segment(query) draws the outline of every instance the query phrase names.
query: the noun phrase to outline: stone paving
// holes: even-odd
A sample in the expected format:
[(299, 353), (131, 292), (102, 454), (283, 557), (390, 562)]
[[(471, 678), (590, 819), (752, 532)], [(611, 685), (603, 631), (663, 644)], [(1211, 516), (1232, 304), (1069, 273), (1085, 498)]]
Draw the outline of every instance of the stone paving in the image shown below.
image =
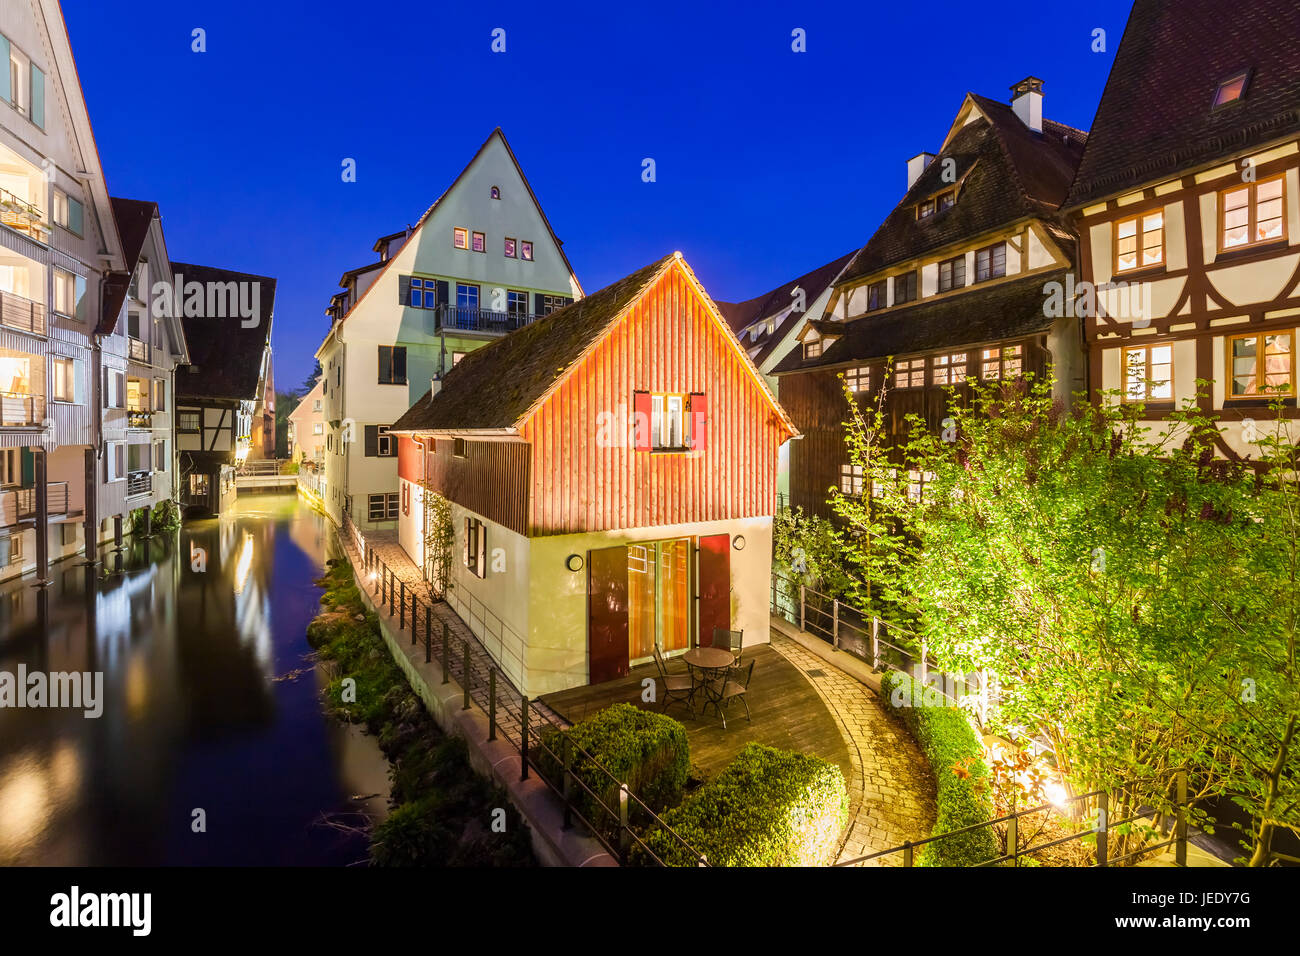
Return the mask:
[[(772, 646), (803, 672), (838, 720), (849, 748), (854, 780), (847, 781), (850, 801), (849, 825), (838, 859), (842, 862), (930, 836), (935, 820), (935, 789), (928, 765), (907, 731), (892, 720), (872, 690), (773, 629)], [(874, 866), (902, 866), (901, 854), (892, 854), (865, 863)]]

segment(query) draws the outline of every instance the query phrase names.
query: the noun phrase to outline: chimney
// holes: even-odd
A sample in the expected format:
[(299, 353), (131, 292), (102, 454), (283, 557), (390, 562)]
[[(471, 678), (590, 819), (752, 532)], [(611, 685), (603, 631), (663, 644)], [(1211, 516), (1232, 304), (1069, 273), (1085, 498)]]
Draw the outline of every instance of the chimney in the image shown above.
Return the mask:
[(1027, 127), (1036, 132), (1042, 132), (1042, 92), (1043, 80), (1030, 76), (1011, 87), (1012, 96), (1011, 105), (1016, 115)]
[(908, 178), (907, 187), (910, 190), (922, 173), (934, 159), (936, 155), (926, 152), (921, 152), (907, 161), (907, 174)]

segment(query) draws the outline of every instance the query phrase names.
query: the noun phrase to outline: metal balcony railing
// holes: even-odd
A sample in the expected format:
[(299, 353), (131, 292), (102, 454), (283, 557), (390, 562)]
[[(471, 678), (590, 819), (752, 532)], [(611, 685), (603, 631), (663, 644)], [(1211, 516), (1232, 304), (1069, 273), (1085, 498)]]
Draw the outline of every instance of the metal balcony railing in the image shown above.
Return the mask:
[(502, 334), (518, 329), (533, 322), (538, 316), (530, 313), (514, 312), (501, 312), (478, 308), (455, 307), (448, 305), (443, 305), (436, 308), (435, 323), (437, 329), (480, 332)]
[(45, 216), (39, 207), (0, 187), (0, 224), (30, 236), (43, 243), (48, 242), (50, 231), (45, 222)]
[(0, 290), (0, 325), (26, 332), (42, 335), (46, 334), (47, 327), (45, 306), (40, 303), (9, 292)]
[(137, 409), (127, 409), (127, 422), (129, 428), (134, 428), (147, 429), (152, 428), (153, 413), (149, 410)]
[(9, 426), (27, 426), (43, 424), (45, 412), (45, 396), (8, 392), (0, 392), (0, 425)]
[(126, 496), (130, 496), (149, 494), (152, 490), (152, 473), (148, 471), (139, 471), (128, 474)]
[[(37, 511), (36, 488), (24, 488), (13, 491), (15, 517), (18, 522), (35, 520)], [(69, 498), (67, 482), (52, 482), (47, 484), (47, 509), (50, 516), (67, 515)]]
[(148, 363), (150, 360), (150, 346), (146, 343), (137, 339), (129, 338), (129, 359), (143, 363)]

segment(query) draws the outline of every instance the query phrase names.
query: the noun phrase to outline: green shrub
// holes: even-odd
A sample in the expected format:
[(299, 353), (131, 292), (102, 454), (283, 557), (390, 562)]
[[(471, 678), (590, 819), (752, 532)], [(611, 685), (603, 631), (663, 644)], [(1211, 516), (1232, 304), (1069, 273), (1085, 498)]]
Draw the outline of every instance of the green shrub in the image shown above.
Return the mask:
[[(712, 866), (812, 866), (829, 864), (834, 858), (848, 813), (848, 797), (841, 769), (818, 757), (749, 743), (721, 774), (678, 807), (663, 814), (662, 821), (695, 850), (704, 853)], [(658, 826), (643, 837), (651, 853), (670, 866), (695, 866), (698, 862), (682, 842)], [(630, 861), (644, 865), (652, 862), (645, 849), (634, 843)]]
[[(544, 774), (558, 787), (562, 786), (561, 766), (556, 757), (563, 757), (563, 737), (567, 734), (573, 745), (572, 769), (576, 778), (598, 794), (603, 805), (618, 813), (620, 789), (593, 762), (623, 783), (656, 814), (680, 802), (689, 771), (689, 747), (684, 726), (673, 718), (620, 702), (607, 708), (563, 731), (549, 727), (542, 732), (543, 748), (537, 749), (538, 764)], [(617, 832), (618, 819), (598, 806), (593, 796), (577, 784), (573, 786), (575, 808), (591, 823), (607, 833)], [(630, 819), (633, 824), (639, 823), (634, 812)]]
[[(881, 693), (887, 707), (902, 719), (927, 759), (936, 783), (937, 817), (931, 836), (937, 837), (968, 826), (986, 822), (993, 818), (989, 770), (983, 759), (983, 748), (966, 715), (957, 708), (949, 706), (917, 706), (913, 679), (905, 673), (890, 671), (881, 676)], [(922, 866), (970, 866), (1000, 857), (1002, 852), (991, 826), (934, 841), (924, 846), (917, 862)]]

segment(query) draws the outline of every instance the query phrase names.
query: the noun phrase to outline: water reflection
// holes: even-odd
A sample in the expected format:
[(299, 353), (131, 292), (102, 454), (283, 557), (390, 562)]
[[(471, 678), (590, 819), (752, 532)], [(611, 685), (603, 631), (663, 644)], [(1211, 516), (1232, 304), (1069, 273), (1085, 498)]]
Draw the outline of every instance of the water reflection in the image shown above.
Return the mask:
[[(103, 716), (88, 720), (80, 710), (0, 708), (0, 864), (340, 864), (364, 857), (364, 840), (318, 825), (321, 815), (350, 809), (349, 795), (385, 789), (385, 766), (375, 747), (361, 747), (320, 713), (316, 675), (275, 679), (305, 665), (305, 627), (318, 607), (319, 590), (312, 583), (335, 544), (323, 518), (286, 496), (246, 498), (230, 517), (186, 524), (178, 542), (133, 542), (120, 556), (120, 574), (115, 554), (106, 549), (99, 570), (68, 562), (56, 566), (49, 589), (33, 589), (29, 579), (0, 586), (0, 670), (104, 671)], [(206, 833), (191, 829), (196, 809), (206, 815)]]

